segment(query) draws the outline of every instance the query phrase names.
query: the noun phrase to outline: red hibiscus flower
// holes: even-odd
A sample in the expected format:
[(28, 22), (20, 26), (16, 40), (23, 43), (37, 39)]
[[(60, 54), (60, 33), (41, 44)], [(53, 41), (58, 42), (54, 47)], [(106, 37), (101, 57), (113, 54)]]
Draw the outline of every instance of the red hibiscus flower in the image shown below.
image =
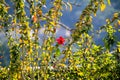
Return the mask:
[(59, 45), (63, 45), (65, 41), (65, 40), (61, 35), (60, 37), (56, 39), (56, 40)]

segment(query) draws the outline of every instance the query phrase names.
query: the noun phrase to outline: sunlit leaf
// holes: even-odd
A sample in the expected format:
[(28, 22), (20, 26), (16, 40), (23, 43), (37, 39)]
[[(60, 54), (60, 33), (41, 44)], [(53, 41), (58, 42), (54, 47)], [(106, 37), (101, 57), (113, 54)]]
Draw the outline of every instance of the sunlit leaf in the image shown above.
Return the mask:
[(56, 26), (56, 22), (50, 22), (50, 24), (53, 24), (51, 25)]
[(30, 71), (30, 66), (27, 66), (26, 69), (28, 71)]
[(94, 13), (95, 18), (96, 17), (96, 13)]
[(118, 13), (114, 13), (113, 17), (114, 16), (116, 18), (120, 15)]
[(120, 25), (120, 20), (116, 21), (118, 22), (118, 25)]
[(27, 53), (27, 54), (31, 54), (33, 52), (32, 47)]
[(100, 10), (103, 11), (105, 10), (106, 6), (103, 2), (100, 6)]
[(118, 48), (118, 52), (120, 52), (120, 48)]
[(111, 1), (109, 0), (107, 0), (108, 4), (111, 5)]
[(84, 73), (83, 72), (79, 72), (78, 75), (83, 76), (84, 76)]
[(68, 7), (69, 5), (70, 11), (72, 11), (72, 6), (68, 1), (67, 3)]
[(60, 62), (59, 66), (64, 67), (66, 67), (66, 65), (61, 63)]
[(19, 39), (19, 42), (22, 43), (24, 41), (21, 39)]
[(21, 9), (16, 12), (18, 13), (22, 12), (21, 11)]

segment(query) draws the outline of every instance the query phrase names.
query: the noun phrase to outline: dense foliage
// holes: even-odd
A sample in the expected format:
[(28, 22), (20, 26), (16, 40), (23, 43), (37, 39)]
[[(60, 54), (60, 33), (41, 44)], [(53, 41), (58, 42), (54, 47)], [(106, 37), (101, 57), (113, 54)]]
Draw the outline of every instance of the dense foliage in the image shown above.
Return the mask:
[[(98, 10), (104, 11), (108, 4), (111, 5), (111, 4), (110, 0), (107, 0), (107, 3), (105, 2), (106, 0), (90, 0), (89, 4), (86, 7), (83, 11), (75, 25), (75, 29), (71, 29), (67, 27), (67, 26), (60, 22), (60, 18), (62, 15), (62, 10), (66, 10), (63, 8), (69, 8), (71, 12), (73, 4), (74, 5), (78, 6), (68, 1), (60, 0), (51, 0), (51, 4), (52, 4), (51, 8), (46, 12), (44, 14), (42, 7), (46, 7), (46, 0), (17, 0), (11, 0), (13, 4), (14, 8), (14, 14), (9, 14), (8, 11), (10, 9), (9, 5), (4, 1), (6, 0), (0, 0), (0, 30), (2, 34), (3, 32), (7, 39), (7, 45), (9, 49), (10, 55), (10, 64), (7, 66), (0, 66), (0, 79), (3, 80), (115, 80), (120, 79), (120, 42), (116, 38), (115, 33), (120, 31), (120, 12), (118, 12), (114, 13), (112, 18), (110, 19), (106, 19), (106, 24), (100, 27), (100, 29), (95, 31), (93, 30), (94, 26), (92, 24), (92, 19), (93, 15), (95, 17)], [(63, 27), (68, 30), (71, 31), (71, 38), (66, 38), (62, 36), (56, 38), (56, 29), (59, 27)], [(103, 40), (104, 41), (104, 45), (103, 46), (99, 45), (96, 45), (93, 39), (95, 34), (99, 34), (103, 32), (103, 31), (106, 32), (105, 36)], [(43, 37), (39, 37), (40, 31), (43, 27), (44, 29), (44, 35)], [(3, 50), (1, 50), (3, 46), (0, 46), (0, 53), (3, 54), (0, 58), (0, 59), (4, 59), (4, 55)], [(27, 17), (25, 8), (26, 6), (30, 13), (30, 16), (28, 16)], [(25, 5), (25, 2), (26, 1), (26, 2), (29, 5)]]

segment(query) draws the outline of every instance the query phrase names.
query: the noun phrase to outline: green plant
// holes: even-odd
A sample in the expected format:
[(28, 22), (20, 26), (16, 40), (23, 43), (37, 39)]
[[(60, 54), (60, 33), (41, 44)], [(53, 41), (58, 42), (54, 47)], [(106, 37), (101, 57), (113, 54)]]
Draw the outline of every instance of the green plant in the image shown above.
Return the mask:
[[(65, 24), (59, 22), (60, 18), (63, 15), (62, 10), (64, 10), (64, 6), (69, 7), (71, 11), (72, 9), (72, 3), (68, 1), (69, 2), (67, 2), (63, 0), (55, 0), (51, 1), (52, 5), (52, 7), (45, 13), (43, 12), (42, 7), (46, 5), (46, 0), (25, 0), (26, 2), (27, 1), (28, 6), (26, 6), (23, 0), (11, 0), (13, 4), (14, 8), (14, 14), (9, 14), (8, 11), (9, 7), (8, 6), (4, 0), (0, 0), (0, 28), (5, 34), (8, 40), (8, 44), (10, 55), (10, 63), (8, 67), (4, 67), (0, 66), (0, 79), (19, 80), (59, 80), (63, 79), (72, 80), (100, 80), (105, 80), (118, 79), (120, 78), (119, 74), (118, 74), (120, 70), (119, 68), (120, 62), (119, 63), (120, 55), (119, 57), (120, 49), (119, 43), (120, 42), (115, 39), (115, 32), (119, 31), (120, 30), (113, 25), (119, 26), (120, 24), (120, 13), (118, 12), (117, 12), (113, 15), (112, 19), (106, 19), (106, 25), (102, 26), (100, 30), (93, 32), (92, 17), (93, 14), (95, 17), (98, 10), (104, 11), (106, 7), (105, 1), (103, 0), (90, 0), (89, 4), (86, 7), (82, 12), (78, 21), (76, 22), (74, 31), (68, 28), (64, 25)], [(106, 37), (104, 39), (104, 46), (96, 45), (94, 41), (93, 42), (94, 35), (92, 35), (88, 33), (90, 32), (94, 34), (97, 32), (101, 32), (103, 29), (106, 33)], [(59, 38), (55, 38), (56, 30), (59, 26), (63, 27), (71, 31), (71, 38), (73, 39), (65, 38), (61, 36)], [(42, 37), (42, 41), (39, 40), (39, 32), (43, 27), (44, 29), (44, 37)], [(30, 14), (30, 17), (26, 15), (25, 6), (29, 10)], [(112, 55), (111, 50), (111, 49), (114, 45), (114, 44), (117, 45)], [(111, 4), (109, 0), (107, 0), (109, 5)], [(45, 21), (44, 25), (41, 21)], [(63, 55), (62, 59), (60, 57)]]

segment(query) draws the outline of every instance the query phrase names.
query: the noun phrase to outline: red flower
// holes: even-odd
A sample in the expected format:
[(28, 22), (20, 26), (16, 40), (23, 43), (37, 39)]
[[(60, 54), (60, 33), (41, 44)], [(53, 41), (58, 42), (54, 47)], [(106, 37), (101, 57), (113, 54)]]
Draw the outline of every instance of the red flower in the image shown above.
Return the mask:
[(56, 39), (57, 43), (61, 45), (62, 44), (63, 45), (65, 41), (65, 40), (61, 35), (60, 37)]

